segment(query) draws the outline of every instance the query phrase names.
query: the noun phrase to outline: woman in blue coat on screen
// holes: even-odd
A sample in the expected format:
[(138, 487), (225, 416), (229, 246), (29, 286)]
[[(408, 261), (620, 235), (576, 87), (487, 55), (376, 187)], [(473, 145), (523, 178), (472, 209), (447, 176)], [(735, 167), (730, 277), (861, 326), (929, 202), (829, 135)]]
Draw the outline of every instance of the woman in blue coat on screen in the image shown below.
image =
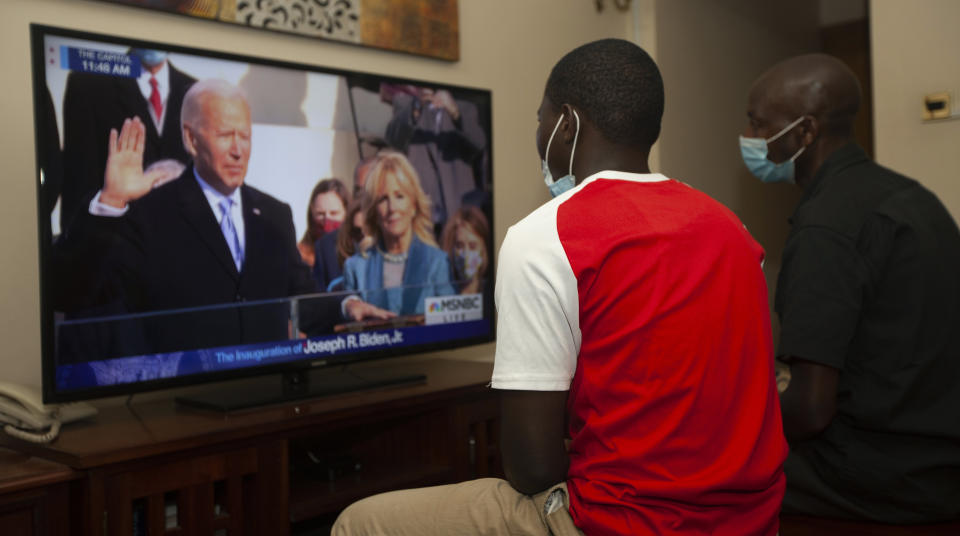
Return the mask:
[(384, 151), (379, 154), (367, 173), (365, 187), (369, 199), (364, 211), (364, 226), (367, 237), (356, 254), (347, 259), (344, 266), (344, 285), (346, 290), (359, 292), (343, 301), (343, 311), (348, 320), (384, 319), (399, 315), (418, 315), (424, 313), (426, 298), (456, 294), (450, 280), (450, 270), (447, 254), (438, 248), (433, 234), (430, 201), (421, 187), (418, 175), (404, 155), (394, 151)]

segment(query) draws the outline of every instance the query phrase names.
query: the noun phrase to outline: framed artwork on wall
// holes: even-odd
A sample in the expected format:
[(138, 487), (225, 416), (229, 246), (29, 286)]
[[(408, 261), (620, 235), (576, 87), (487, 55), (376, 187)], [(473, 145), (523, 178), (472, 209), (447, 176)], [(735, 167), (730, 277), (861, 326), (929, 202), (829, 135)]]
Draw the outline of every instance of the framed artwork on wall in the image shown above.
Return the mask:
[(106, 2), (135, 6), (194, 17), (238, 24), (250, 27), (283, 32), (436, 58), (451, 61), (459, 60), (458, 0), (100, 0)]

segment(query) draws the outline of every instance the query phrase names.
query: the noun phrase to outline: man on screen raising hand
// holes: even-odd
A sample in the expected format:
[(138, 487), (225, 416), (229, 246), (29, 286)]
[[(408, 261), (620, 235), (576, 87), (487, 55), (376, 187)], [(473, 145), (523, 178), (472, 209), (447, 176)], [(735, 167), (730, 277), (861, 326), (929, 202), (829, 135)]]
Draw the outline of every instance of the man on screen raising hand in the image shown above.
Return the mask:
[[(160, 172), (143, 171), (144, 125), (139, 118), (126, 119), (120, 132), (112, 131), (103, 188), (89, 203), (88, 210), (68, 232), (63, 249), (71, 264), (58, 264), (68, 284), (58, 298), (77, 309), (119, 302), (124, 312), (157, 311), (237, 303), (237, 307), (201, 310), (144, 319), (144, 351), (154, 352), (287, 339), (289, 307), (285, 302), (243, 307), (239, 302), (280, 298), (318, 292), (297, 250), (290, 206), (244, 183), (252, 147), (250, 109), (243, 92), (221, 80), (204, 80), (193, 85), (185, 97), (182, 110), (183, 140), (193, 162), (178, 179), (153, 189)], [(304, 315), (303, 331), (318, 327), (322, 314)]]
[(332, 534), (654, 534), (775, 535), (784, 487), (782, 464), (787, 454), (775, 384), (766, 283), (760, 267), (764, 252), (730, 211), (690, 186), (649, 171), (647, 158), (660, 130), (664, 98), (660, 71), (647, 53), (627, 40), (607, 39), (586, 44), (563, 56), (550, 73), (538, 115), (537, 145), (547, 186), (555, 197), (509, 229), (500, 251), (495, 294), (499, 313), (492, 387), (502, 392), (501, 447), (506, 480), (490, 479), (376, 496), (349, 507), (339, 518)]
[[(108, 154), (104, 143), (112, 129), (120, 131), (125, 119), (137, 116), (143, 123), (143, 165), (148, 168), (157, 165), (161, 168), (182, 168), (190, 159), (182, 140), (181, 112), (185, 94), (196, 80), (175, 67), (164, 50), (134, 48), (127, 51), (131, 58), (137, 58), (141, 67), (139, 77), (107, 76), (97, 73), (72, 72), (68, 75), (63, 104), (63, 166), (70, 171), (63, 184), (61, 194), (61, 227), (68, 227), (94, 192), (101, 187)], [(178, 172), (167, 177), (171, 179), (180, 176)]]
[(129, 201), (138, 199), (148, 193), (161, 178), (161, 172), (143, 169), (143, 151), (145, 135), (145, 127), (138, 116), (131, 119), (126, 119), (119, 133), (113, 128), (109, 136), (107, 165), (104, 177), (104, 187), (99, 197), (99, 202), (107, 206), (124, 209)]

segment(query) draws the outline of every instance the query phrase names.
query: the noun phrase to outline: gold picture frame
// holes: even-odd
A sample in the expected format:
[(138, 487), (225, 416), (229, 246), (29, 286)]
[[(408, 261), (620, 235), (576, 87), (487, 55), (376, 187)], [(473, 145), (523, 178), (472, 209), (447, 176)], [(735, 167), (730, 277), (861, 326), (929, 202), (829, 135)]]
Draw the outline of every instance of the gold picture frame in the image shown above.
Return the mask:
[(452, 61), (459, 60), (458, 0), (100, 0), (107, 2), (127, 5), (242, 25), (249, 27), (295, 34)]

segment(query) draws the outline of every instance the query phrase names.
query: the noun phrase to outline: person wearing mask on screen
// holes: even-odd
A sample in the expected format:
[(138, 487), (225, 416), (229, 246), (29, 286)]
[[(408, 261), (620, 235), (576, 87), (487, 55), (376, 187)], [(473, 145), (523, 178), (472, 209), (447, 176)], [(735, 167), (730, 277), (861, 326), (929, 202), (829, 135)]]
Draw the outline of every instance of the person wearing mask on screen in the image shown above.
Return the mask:
[[(83, 209), (95, 192), (102, 187), (108, 155), (106, 142), (112, 129), (120, 131), (126, 118), (139, 117), (144, 126), (144, 166), (148, 167), (159, 160), (172, 159), (184, 165), (190, 162), (190, 156), (183, 144), (180, 120), (182, 103), (186, 93), (196, 80), (176, 68), (169, 60), (167, 51), (135, 48), (128, 52), (139, 60), (141, 70), (138, 79), (90, 73), (73, 72), (68, 75), (63, 104), (63, 121), (64, 125), (63, 158), (65, 172), (61, 193), (61, 226), (66, 227), (72, 218)], [(167, 180), (178, 177), (168, 173), (163, 176)], [(161, 166), (160, 170), (174, 168)]]
[(363, 209), (367, 200), (366, 191), (360, 190), (353, 198), (347, 208), (344, 222), (336, 232), (328, 233), (316, 242), (315, 253), (315, 262), (312, 273), (321, 290), (331, 292), (343, 290), (343, 267), (346, 260), (357, 252), (366, 235), (364, 233), (364, 218)]
[(792, 448), (785, 465), (787, 483), (783, 512), (904, 524), (960, 518), (960, 282), (960, 231), (940, 200), (918, 182), (874, 163), (853, 140), (853, 123), (861, 102), (861, 88), (853, 72), (836, 58), (815, 53), (791, 58), (770, 68), (752, 85), (747, 102), (747, 125), (740, 139), (745, 166), (762, 181), (795, 183), (804, 193), (793, 214), (777, 283), (775, 306), (782, 329), (777, 356), (790, 365), (791, 379), (781, 398), (784, 429)]
[(344, 267), (344, 289), (360, 293), (343, 299), (343, 313), (348, 320), (385, 319), (398, 315), (419, 315), (424, 313), (426, 298), (456, 294), (450, 280), (450, 270), (446, 254), (437, 247), (430, 218), (431, 202), (421, 188), (417, 173), (404, 155), (395, 151), (381, 151), (367, 173), (365, 186), (368, 202), (364, 210), (364, 227), (371, 235), (358, 252), (346, 260)]
[(320, 289), (330, 292), (343, 290), (343, 266), (346, 259), (356, 253), (358, 245), (364, 236), (363, 231), (363, 216), (361, 212), (366, 195), (364, 187), (367, 173), (376, 157), (362, 158), (354, 168), (354, 183), (352, 200), (346, 204), (346, 214), (342, 219), (343, 223), (337, 232), (324, 234), (314, 244), (314, 260), (312, 264), (312, 274)]
[(345, 218), (346, 208), (350, 202), (350, 194), (346, 187), (340, 179), (334, 178), (327, 178), (319, 181), (311, 192), (307, 212), (307, 226), (301, 239), (298, 243), (298, 249), (305, 263), (313, 270), (315, 264), (317, 243), (321, 238), (329, 233), (335, 235)]
[[(58, 249), (57, 280), (66, 282), (58, 299), (68, 307), (93, 306), (115, 301), (131, 312), (192, 309), (172, 315), (153, 316), (143, 320), (145, 351), (157, 352), (289, 339), (289, 304), (282, 301), (246, 306), (241, 303), (316, 293), (318, 289), (297, 250), (290, 206), (244, 183), (251, 150), (250, 109), (243, 91), (222, 80), (204, 80), (194, 85), (186, 94), (182, 111), (183, 139), (193, 163), (175, 180), (152, 190), (160, 175), (142, 170), (146, 128), (139, 118), (126, 119), (120, 131), (110, 132), (108, 162), (103, 184)], [(314, 332), (340, 315), (335, 310), (327, 317), (317, 304), (300, 303), (301, 331)], [(205, 310), (201, 307), (217, 304), (238, 304), (233, 307)]]
[(483, 213), (476, 207), (466, 206), (459, 209), (447, 224), (442, 237), (443, 248), (449, 255), (454, 283), (460, 294), (475, 294), (483, 292), (487, 283), (485, 279), (489, 263), (488, 245), (489, 225)]
[(766, 286), (761, 267), (764, 252), (731, 211), (693, 188), (649, 170), (647, 157), (659, 134), (664, 101), (663, 86), (657, 66), (646, 52), (626, 40), (606, 39), (583, 45), (565, 55), (551, 70), (539, 110), (536, 143), (547, 185), (555, 197), (510, 228), (500, 249), (495, 290), (498, 313), (496, 352), (491, 386), (501, 393), (501, 452), (506, 480), (492, 479), (378, 495), (348, 507), (337, 520), (332, 534), (651, 534), (776, 535), (784, 484), (782, 464), (787, 452), (776, 393)]

